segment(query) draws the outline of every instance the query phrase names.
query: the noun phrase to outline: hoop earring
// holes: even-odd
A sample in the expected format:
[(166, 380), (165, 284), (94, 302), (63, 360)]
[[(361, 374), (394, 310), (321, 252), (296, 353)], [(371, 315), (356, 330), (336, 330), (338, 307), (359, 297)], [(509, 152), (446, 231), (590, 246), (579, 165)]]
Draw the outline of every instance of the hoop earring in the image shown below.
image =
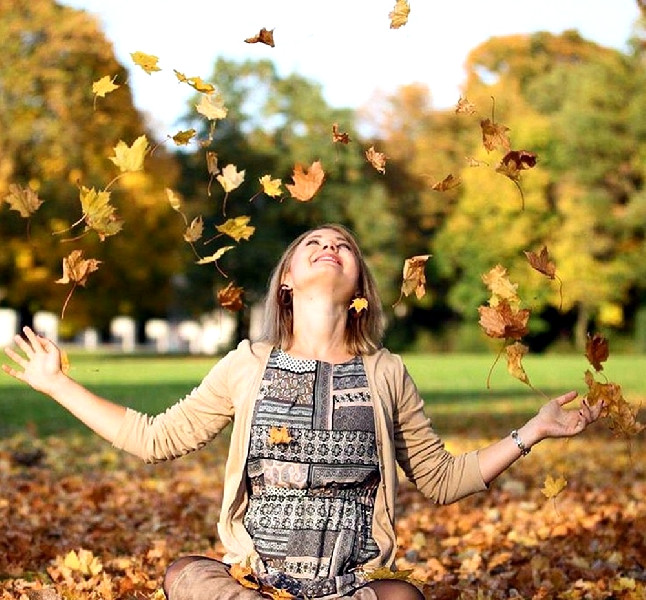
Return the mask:
[(281, 307), (288, 307), (292, 305), (293, 295), (292, 289), (285, 284), (281, 284), (281, 285), (278, 291), (278, 301)]

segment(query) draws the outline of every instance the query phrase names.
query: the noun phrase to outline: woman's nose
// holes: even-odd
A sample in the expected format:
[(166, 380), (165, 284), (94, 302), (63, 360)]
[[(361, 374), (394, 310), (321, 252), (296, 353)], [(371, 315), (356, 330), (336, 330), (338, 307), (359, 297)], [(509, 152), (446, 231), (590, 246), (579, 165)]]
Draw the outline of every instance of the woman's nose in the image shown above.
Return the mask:
[(335, 244), (331, 242), (327, 242), (329, 243), (324, 243), (323, 248), (324, 249), (328, 249), (328, 248), (334, 251), (336, 251), (336, 247), (337, 248)]

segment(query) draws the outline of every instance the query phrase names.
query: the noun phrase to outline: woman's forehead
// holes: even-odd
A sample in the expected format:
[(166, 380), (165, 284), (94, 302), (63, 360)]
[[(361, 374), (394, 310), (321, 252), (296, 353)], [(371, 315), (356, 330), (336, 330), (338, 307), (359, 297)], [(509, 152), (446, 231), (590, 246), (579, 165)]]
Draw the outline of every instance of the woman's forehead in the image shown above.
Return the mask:
[(347, 234), (342, 231), (331, 228), (325, 227), (324, 228), (316, 229), (312, 231), (305, 235), (304, 239), (309, 239), (315, 237), (333, 237), (337, 239), (347, 241), (351, 239)]

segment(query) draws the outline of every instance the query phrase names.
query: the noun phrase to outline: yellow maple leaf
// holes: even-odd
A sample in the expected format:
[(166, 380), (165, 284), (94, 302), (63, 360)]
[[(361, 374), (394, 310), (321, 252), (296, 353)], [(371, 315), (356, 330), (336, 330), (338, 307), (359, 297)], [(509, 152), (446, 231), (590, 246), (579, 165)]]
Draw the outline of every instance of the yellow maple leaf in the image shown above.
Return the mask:
[(93, 94), (98, 97), (105, 97), (109, 93), (119, 88), (120, 86), (114, 83), (116, 76), (116, 74), (112, 79), (107, 75), (94, 82), (93, 81), (92, 90)]
[(92, 552), (81, 548), (78, 553), (72, 549), (63, 559), (63, 565), (72, 571), (76, 571), (87, 576), (94, 576), (99, 574), (104, 569), (99, 558), (94, 556)]
[(224, 105), (224, 101), (221, 95), (216, 92), (206, 94), (202, 94), (199, 104), (196, 105), (196, 111), (210, 120), (223, 119), (227, 117), (228, 110)]
[(241, 239), (248, 240), (255, 231), (255, 227), (248, 225), (250, 218), (249, 216), (238, 216), (240, 217), (231, 218), (221, 225), (216, 226), (216, 229), (220, 232), (232, 237), (238, 243)]
[(271, 197), (276, 197), (281, 195), (281, 187), (282, 183), (281, 179), (272, 179), (271, 175), (267, 174), (258, 179), (261, 185), (265, 194)]
[(218, 260), (227, 252), (236, 246), (226, 246), (219, 249), (212, 255), (201, 259), (197, 261), (197, 264), (203, 264), (214, 263)]
[(528, 347), (519, 342), (515, 342), (505, 348), (507, 356), (507, 362), (508, 372), (514, 377), (524, 383), (529, 385), (529, 379), (523, 367), (522, 362), (523, 357), (528, 353), (529, 349)]
[(199, 77), (188, 77), (182, 73), (176, 70), (173, 70), (178, 80), (183, 83), (186, 83), (195, 89), (199, 92), (204, 93), (211, 93), (216, 90), (215, 86), (207, 82), (205, 82)]
[(186, 242), (192, 243), (198, 240), (202, 237), (203, 233), (203, 219), (201, 215), (194, 218), (191, 223), (187, 228), (185, 232), (183, 237)]
[(364, 297), (358, 297), (353, 299), (352, 303), (350, 304), (350, 308), (354, 310), (359, 315), (363, 310), (367, 310), (368, 306), (368, 300)]
[(393, 10), (388, 14), (391, 21), (390, 26), (391, 29), (397, 29), (405, 25), (408, 21), (410, 10), (410, 6), (408, 0), (397, 0)]
[(190, 130), (179, 131), (171, 137), (177, 146), (188, 145), (190, 141), (196, 134), (196, 129), (188, 129)]
[(19, 212), (21, 217), (27, 218), (37, 211), (43, 201), (39, 199), (37, 193), (29, 186), (23, 187), (16, 184), (9, 184), (9, 194), (4, 197), (4, 201), (9, 205), (10, 209)]
[(241, 185), (244, 180), (245, 174), (245, 170), (238, 171), (236, 165), (232, 164), (228, 164), (222, 169), (222, 173), (217, 176), (217, 180), (221, 185), (226, 193), (234, 190)]
[(567, 481), (562, 475), (555, 479), (549, 473), (546, 477), (541, 491), (545, 497), (549, 499), (554, 498), (567, 486)]
[(288, 428), (285, 426), (277, 427), (273, 425), (270, 429), (268, 437), (268, 445), (285, 444), (289, 444), (293, 439), (289, 432)]
[(134, 172), (143, 170), (144, 160), (148, 150), (148, 141), (145, 135), (140, 135), (133, 143), (130, 147), (121, 139), (114, 148), (115, 156), (108, 158), (123, 172)]
[(86, 229), (94, 230), (103, 242), (105, 238), (118, 233), (122, 228), (124, 222), (116, 216), (115, 208), (110, 204), (110, 192), (104, 191), (97, 192), (94, 188), (89, 188), (82, 186), (80, 192), (80, 200), (83, 213), (83, 217), (86, 224)]
[(518, 284), (512, 283), (509, 278), (508, 273), (506, 268), (499, 264), (481, 276), (483, 282), (488, 288), (492, 294), (488, 304), (493, 307), (497, 306), (501, 300), (506, 300), (512, 307), (520, 305), (520, 299), (517, 293)]
[(137, 51), (131, 54), (134, 63), (142, 68), (146, 73), (150, 74), (153, 72), (161, 70), (157, 65), (159, 57), (141, 52)]

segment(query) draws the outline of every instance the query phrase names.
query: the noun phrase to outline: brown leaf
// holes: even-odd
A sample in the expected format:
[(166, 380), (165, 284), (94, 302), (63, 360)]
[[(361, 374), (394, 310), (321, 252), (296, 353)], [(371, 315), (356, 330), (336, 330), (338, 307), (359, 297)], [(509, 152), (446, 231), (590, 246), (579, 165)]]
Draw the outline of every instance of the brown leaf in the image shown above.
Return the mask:
[(30, 186), (22, 187), (16, 184), (9, 184), (9, 194), (4, 197), (4, 201), (8, 203), (11, 210), (18, 211), (21, 217), (28, 218), (37, 211), (43, 201), (39, 199), (37, 194)]
[(384, 153), (379, 152), (375, 150), (374, 146), (372, 146), (366, 150), (365, 155), (367, 159), (375, 169), (381, 173), (385, 173), (386, 157)]
[(426, 282), (425, 273), (425, 265), (431, 255), (428, 255), (418, 255), (405, 259), (403, 270), (403, 279), (401, 287), (401, 295), (408, 296), (414, 291), (418, 300), (426, 294), (425, 286)]
[(483, 144), (488, 151), (492, 151), (498, 147), (500, 147), (508, 151), (510, 150), (510, 142), (507, 133), (510, 128), (493, 122), (488, 118), (481, 121), (480, 125), (481, 125)]
[(567, 486), (567, 481), (562, 475), (555, 479), (549, 473), (546, 477), (541, 491), (545, 497), (549, 499), (554, 498)]
[(476, 106), (465, 97), (464, 98), (460, 97), (456, 105), (455, 110), (455, 114), (470, 114), (468, 115), (475, 114), (477, 111)]
[(396, 0), (394, 8), (388, 15), (391, 21), (390, 26), (391, 29), (397, 29), (405, 25), (408, 21), (410, 10), (410, 6), (408, 0)]
[(518, 340), (528, 333), (528, 329), (527, 325), (530, 313), (529, 309), (513, 310), (508, 301), (503, 299), (495, 307), (489, 306), (480, 306), (478, 309), (480, 316), (479, 323), (489, 337), (495, 338), (512, 339)]
[(318, 191), (323, 183), (325, 175), (320, 161), (316, 161), (306, 170), (298, 163), (294, 168), (292, 177), (294, 184), (285, 184), (292, 197), (300, 201), (305, 202), (311, 200)]
[(536, 165), (537, 157), (535, 153), (522, 150), (519, 151), (511, 150), (504, 155), (496, 169), (496, 171), (506, 176), (515, 182), (520, 182), (520, 171), (532, 168)]
[(334, 123), (332, 127), (332, 138), (334, 143), (338, 143), (347, 144), (351, 141), (347, 132), (339, 132), (337, 123)]
[(275, 47), (273, 35), (273, 30), (268, 30), (262, 27), (258, 34), (252, 37), (243, 40), (247, 43), (262, 43), (270, 46), (271, 47)]
[(455, 177), (451, 174), (448, 174), (443, 180), (436, 183), (432, 186), (432, 189), (438, 191), (442, 192), (458, 187), (461, 183), (460, 177)]
[(508, 372), (515, 378), (528, 385), (530, 384), (529, 379), (523, 367), (522, 362), (523, 357), (526, 355), (529, 349), (528, 347), (519, 342), (515, 342), (505, 348), (507, 356), (507, 362)]
[(193, 243), (197, 241), (202, 237), (203, 233), (203, 219), (201, 214), (193, 219), (190, 225), (186, 229), (183, 237), (185, 241), (189, 243)]
[(237, 287), (231, 281), (226, 287), (218, 291), (217, 296), (217, 300), (222, 307), (232, 312), (239, 312), (244, 306), (242, 296), (244, 291), (242, 287)]
[(97, 270), (101, 261), (94, 259), (83, 259), (83, 250), (73, 250), (68, 256), (63, 259), (63, 276), (55, 283), (66, 284), (72, 282), (85, 287), (89, 274)]
[(609, 344), (607, 339), (599, 333), (595, 333), (592, 337), (588, 332), (586, 341), (585, 356), (596, 371), (599, 372), (603, 370), (603, 365), (601, 364), (607, 360), (609, 356)]
[(525, 251), (525, 254), (532, 268), (545, 275), (551, 279), (555, 279), (556, 268), (555, 263), (551, 261), (547, 247), (544, 245), (539, 254), (529, 251)]
[(218, 166), (218, 157), (216, 151), (207, 151), (206, 154), (207, 171), (211, 176), (215, 176), (219, 174), (220, 170)]

